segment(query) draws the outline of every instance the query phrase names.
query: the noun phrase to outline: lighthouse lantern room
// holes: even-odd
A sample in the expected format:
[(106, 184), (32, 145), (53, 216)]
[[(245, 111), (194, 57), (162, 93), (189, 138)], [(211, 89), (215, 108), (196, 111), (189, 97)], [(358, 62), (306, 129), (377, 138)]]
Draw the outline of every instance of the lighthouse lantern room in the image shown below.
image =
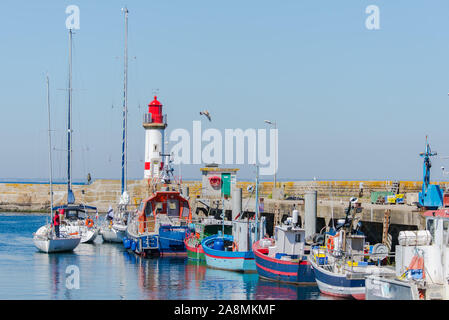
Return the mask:
[(155, 177), (158, 177), (163, 168), (163, 161), (162, 154), (164, 154), (164, 131), (167, 126), (166, 115), (162, 115), (162, 104), (157, 100), (157, 96), (154, 96), (154, 100), (149, 105), (148, 113), (144, 114), (143, 126), (145, 130), (145, 158), (144, 179), (151, 179)]

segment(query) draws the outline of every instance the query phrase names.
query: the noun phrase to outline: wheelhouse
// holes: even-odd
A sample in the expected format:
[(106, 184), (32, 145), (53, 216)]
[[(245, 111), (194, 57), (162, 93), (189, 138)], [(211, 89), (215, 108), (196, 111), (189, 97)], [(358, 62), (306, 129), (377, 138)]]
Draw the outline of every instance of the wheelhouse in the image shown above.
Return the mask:
[(180, 192), (174, 191), (159, 191), (147, 199), (142, 201), (138, 209), (139, 233), (149, 232), (153, 232), (157, 219), (170, 221), (171, 220), (179, 220), (183, 223), (190, 223), (192, 218), (191, 209), (188, 200), (181, 196)]
[(436, 219), (442, 219), (443, 227), (443, 240), (446, 245), (449, 244), (449, 208), (443, 208), (445, 209), (433, 210), (429, 210), (423, 213), (426, 223), (426, 228), (430, 233), (435, 242), (437, 225)]

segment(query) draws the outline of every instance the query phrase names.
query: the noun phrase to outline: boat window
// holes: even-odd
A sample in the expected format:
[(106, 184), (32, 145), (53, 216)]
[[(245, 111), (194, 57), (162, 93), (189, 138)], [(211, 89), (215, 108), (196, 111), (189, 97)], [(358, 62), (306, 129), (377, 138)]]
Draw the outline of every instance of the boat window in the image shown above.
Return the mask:
[(178, 201), (176, 200), (169, 200), (168, 202), (167, 200), (168, 210), (167, 209), (169, 217), (170, 216), (174, 216), (178, 217), (179, 215)]
[(190, 211), (189, 207), (187, 202), (183, 202), (185, 203), (182, 203), (182, 216), (185, 217), (189, 217)]
[(295, 237), (295, 241), (297, 242), (301, 242), (301, 234), (296, 234)]
[(163, 209), (163, 203), (161, 202), (156, 202), (155, 207), (157, 213), (161, 213)]
[(447, 244), (448, 242), (448, 237), (449, 221), (447, 220), (443, 220), (443, 235), (444, 239), (443, 237), (445, 243)]
[(75, 210), (67, 210), (63, 213), (65, 214), (65, 218), (71, 219), (76, 218), (78, 218), (78, 212)]
[(153, 214), (151, 202), (147, 202), (146, 206), (145, 207), (145, 216), (153, 216)]
[(426, 228), (431, 234), (433, 240), (435, 235), (435, 230), (434, 219), (428, 219), (427, 222)]

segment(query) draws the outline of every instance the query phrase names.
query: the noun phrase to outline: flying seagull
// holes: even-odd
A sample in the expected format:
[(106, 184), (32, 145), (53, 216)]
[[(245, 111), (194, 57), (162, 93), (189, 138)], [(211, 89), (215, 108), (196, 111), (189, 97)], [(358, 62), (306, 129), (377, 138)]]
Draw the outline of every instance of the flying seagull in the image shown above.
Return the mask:
[(206, 109), (205, 111), (201, 111), (200, 114), (200, 115), (204, 115), (209, 119), (207, 120), (211, 121), (211, 117), (208, 111)]

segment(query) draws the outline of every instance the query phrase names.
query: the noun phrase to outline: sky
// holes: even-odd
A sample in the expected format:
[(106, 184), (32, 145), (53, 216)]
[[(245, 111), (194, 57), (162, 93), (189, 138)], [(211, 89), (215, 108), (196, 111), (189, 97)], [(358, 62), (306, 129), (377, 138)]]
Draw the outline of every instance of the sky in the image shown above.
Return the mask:
[[(80, 10), (80, 29), (75, 31), (73, 56), (74, 180), (83, 180), (89, 172), (93, 178), (120, 179), (123, 79), (124, 19), (120, 8), (129, 8), (129, 132), (128, 174), (130, 179), (143, 179), (144, 133), (141, 117), (156, 93), (168, 116), (168, 134), (177, 127), (192, 131), (192, 121), (202, 120), (203, 128), (231, 129), (268, 128), (264, 120), (276, 121), (279, 132), (278, 180), (339, 179), (422, 180), (422, 160), (418, 154), (424, 150), (426, 134), (433, 150), (439, 152), (433, 163), (431, 179), (448, 180), (439, 167), (449, 165), (449, 145), (447, 126), (449, 118), (449, 1), (382, 1), (378, 0), (336, 1), (197, 0), (137, 1), (3, 1), (0, 13), (0, 81), (1, 93), (0, 142), (1, 154), (0, 179), (48, 179), (49, 171), (46, 90), (45, 76), (50, 78), (53, 172), (56, 179), (64, 179), (66, 174), (66, 129), (68, 62), (68, 31), (65, 26), (67, 5), (77, 5)], [(379, 30), (368, 30), (365, 23), (369, 15), (365, 11), (370, 4), (379, 7)], [(183, 165), (174, 169), (186, 179), (201, 179), (199, 165)], [(254, 166), (242, 165), (238, 179), (254, 179)], [(198, 113), (206, 109), (213, 115), (210, 123)]]

